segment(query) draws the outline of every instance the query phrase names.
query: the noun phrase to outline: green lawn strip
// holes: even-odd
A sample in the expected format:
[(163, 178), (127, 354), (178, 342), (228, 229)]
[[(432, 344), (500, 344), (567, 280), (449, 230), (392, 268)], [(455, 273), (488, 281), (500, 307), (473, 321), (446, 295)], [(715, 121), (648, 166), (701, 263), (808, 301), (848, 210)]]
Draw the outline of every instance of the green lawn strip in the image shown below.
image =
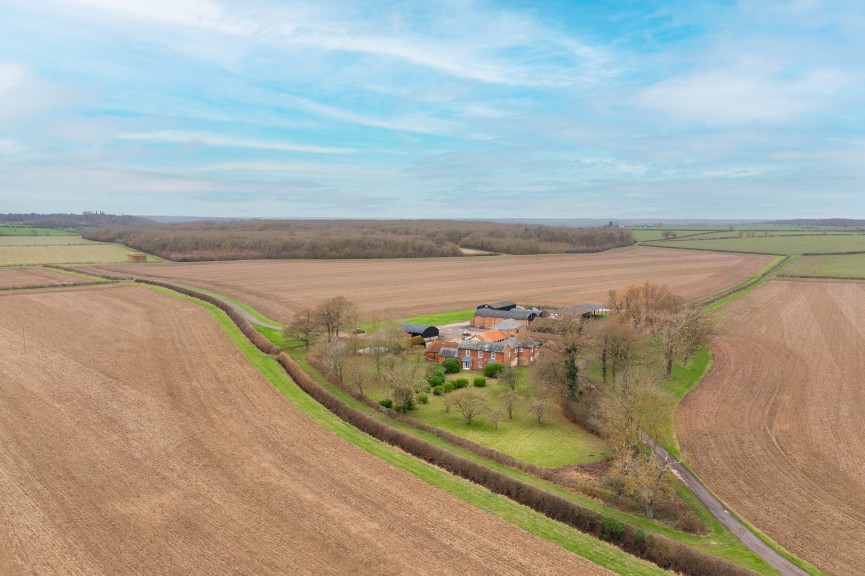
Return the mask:
[(457, 323), (470, 321), (474, 316), (476, 308), (467, 309), (440, 313), (427, 315), (423, 315), (402, 319), (401, 322), (412, 323), (433, 326), (438, 326)]
[(840, 255), (801, 256), (788, 263), (778, 275), (788, 277), (797, 277), (851, 279), (865, 279), (865, 254), (845, 254)]
[(299, 349), (289, 352), (305, 371), (330, 393), (335, 395), (352, 407), (392, 427), (414, 435), (488, 467), (511, 476), (523, 482), (540, 488), (565, 498), (606, 516), (627, 524), (633, 525), (647, 532), (658, 534), (680, 541), (690, 546), (716, 556), (727, 559), (765, 574), (777, 574), (768, 565), (740, 542), (732, 533), (728, 532), (718, 523), (716, 530), (709, 526), (709, 533), (706, 537), (683, 532), (640, 516), (635, 516), (623, 511), (610, 507), (590, 498), (570, 491), (531, 475), (479, 456), (466, 450), (453, 445), (434, 435), (414, 428), (392, 419), (362, 403), (340, 388), (331, 383), (305, 360), (306, 351)]
[(688, 366), (684, 366), (679, 363), (674, 363), (671, 377), (664, 383), (664, 388), (672, 397), (669, 411), (664, 414), (662, 423), (656, 440), (669, 452), (680, 461), (682, 457), (675, 436), (673, 415), (681, 400), (699, 381), (711, 363), (711, 351), (707, 348), (702, 348), (695, 352)]
[(215, 306), (162, 288), (149, 286), (148, 288), (195, 303), (211, 312), (239, 349), (267, 380), (271, 382), (289, 401), (322, 427), (379, 458), (465, 501), (497, 516), (529, 532), (593, 562), (622, 574), (649, 575), (667, 574), (664, 570), (628, 554), (611, 545), (575, 530), (501, 496), (496, 495), (481, 487), (429, 465), (356, 429), (338, 418), (297, 387), (273, 358), (261, 352), (244, 337), (230, 319)]
[(48, 228), (24, 226), (20, 226), (0, 225), (0, 235), (12, 235), (21, 236), (25, 235), (40, 236), (72, 236), (77, 235), (77, 232)]

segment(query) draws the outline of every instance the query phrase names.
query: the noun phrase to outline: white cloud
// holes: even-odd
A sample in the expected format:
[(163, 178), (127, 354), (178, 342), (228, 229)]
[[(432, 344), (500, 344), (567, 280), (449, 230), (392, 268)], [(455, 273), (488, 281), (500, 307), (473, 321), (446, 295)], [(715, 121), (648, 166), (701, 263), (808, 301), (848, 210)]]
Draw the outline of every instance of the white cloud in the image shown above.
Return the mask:
[(654, 84), (637, 96), (637, 105), (659, 111), (681, 121), (715, 124), (745, 123), (755, 121), (784, 121), (830, 105), (833, 98), (846, 83), (845, 74), (829, 69), (812, 70), (793, 77), (758, 63), (747, 63), (742, 65), (677, 76)]
[(11, 63), (4, 63), (0, 62), (0, 97), (12, 92), (14, 89), (28, 81), (30, 77), (29, 71), (26, 67), (19, 64)]
[(140, 141), (163, 143), (194, 144), (217, 147), (238, 148), (246, 148), (295, 152), (326, 154), (349, 154), (357, 151), (348, 148), (326, 147), (292, 143), (274, 142), (261, 140), (238, 138), (200, 132), (192, 132), (164, 130), (160, 131), (140, 132), (124, 132), (117, 134), (116, 138), (121, 140)]

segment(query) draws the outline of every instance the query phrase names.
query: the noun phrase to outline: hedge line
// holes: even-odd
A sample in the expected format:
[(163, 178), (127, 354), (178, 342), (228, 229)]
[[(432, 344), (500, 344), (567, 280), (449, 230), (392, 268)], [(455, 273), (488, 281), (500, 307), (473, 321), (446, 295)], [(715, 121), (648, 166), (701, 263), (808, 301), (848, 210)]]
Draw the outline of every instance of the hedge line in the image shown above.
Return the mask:
[(662, 568), (672, 570), (688, 576), (741, 576), (754, 575), (752, 571), (695, 549), (665, 536), (647, 533), (631, 525), (609, 518), (569, 500), (524, 483), (509, 476), (463, 457), (420, 438), (393, 428), (349, 406), (315, 382), (293, 359), (256, 331), (248, 320), (239, 314), (232, 306), (213, 296), (167, 283), (141, 279), (134, 279), (140, 283), (162, 287), (213, 304), (225, 312), (243, 333), (263, 352), (273, 355), (300, 388), (338, 417), (362, 431), (384, 442), (397, 447), (423, 460), (531, 508), (546, 516), (613, 544), (625, 551), (654, 563)]

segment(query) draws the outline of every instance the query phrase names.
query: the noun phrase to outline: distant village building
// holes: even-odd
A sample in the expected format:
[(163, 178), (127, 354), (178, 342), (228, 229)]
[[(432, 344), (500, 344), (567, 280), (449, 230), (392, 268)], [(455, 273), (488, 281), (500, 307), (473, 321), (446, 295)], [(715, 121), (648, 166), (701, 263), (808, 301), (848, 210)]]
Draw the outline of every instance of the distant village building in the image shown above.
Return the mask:
[(596, 304), (585, 303), (581, 303), (557, 310), (558, 315), (575, 317), (579, 316), (586, 319), (602, 315), (608, 311), (604, 306)]

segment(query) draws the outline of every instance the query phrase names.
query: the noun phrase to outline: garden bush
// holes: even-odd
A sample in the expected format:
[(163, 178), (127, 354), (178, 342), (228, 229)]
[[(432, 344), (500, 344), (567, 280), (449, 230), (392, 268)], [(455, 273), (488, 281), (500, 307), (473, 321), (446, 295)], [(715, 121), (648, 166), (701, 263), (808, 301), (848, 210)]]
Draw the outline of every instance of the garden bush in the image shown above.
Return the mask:
[(485, 377), (478, 377), (474, 378), (473, 383), (475, 387), (485, 387), (487, 382), (487, 381)]
[(485, 377), (492, 378), (496, 378), (499, 374), (505, 367), (502, 363), (492, 362), (487, 364), (484, 368), (483, 372)]
[(389, 399), (383, 399), (378, 402), (380, 406), (384, 407), (389, 409), (393, 407), (393, 402), (392, 400), (388, 398)]
[(443, 385), (443, 389), (445, 393), (450, 392), (454, 390), (454, 384), (451, 382), (445, 382)]
[(444, 369), (445, 373), (452, 374), (459, 373), (461, 368), (459, 361), (455, 358), (448, 358), (443, 361), (442, 366)]
[(453, 380), (454, 388), (457, 389), (465, 388), (469, 385), (469, 380), (466, 378), (460, 378)]
[(429, 400), (429, 396), (425, 393), (421, 393), (417, 395), (417, 402), (420, 404), (428, 404)]
[(439, 386), (435, 386), (432, 390), (433, 394), (437, 396), (441, 396), (444, 392), (444, 387), (441, 385), (437, 385)]
[(432, 386), (438, 386), (444, 384), (445, 380), (444, 375), (436, 373), (432, 375), (428, 378), (428, 383)]

